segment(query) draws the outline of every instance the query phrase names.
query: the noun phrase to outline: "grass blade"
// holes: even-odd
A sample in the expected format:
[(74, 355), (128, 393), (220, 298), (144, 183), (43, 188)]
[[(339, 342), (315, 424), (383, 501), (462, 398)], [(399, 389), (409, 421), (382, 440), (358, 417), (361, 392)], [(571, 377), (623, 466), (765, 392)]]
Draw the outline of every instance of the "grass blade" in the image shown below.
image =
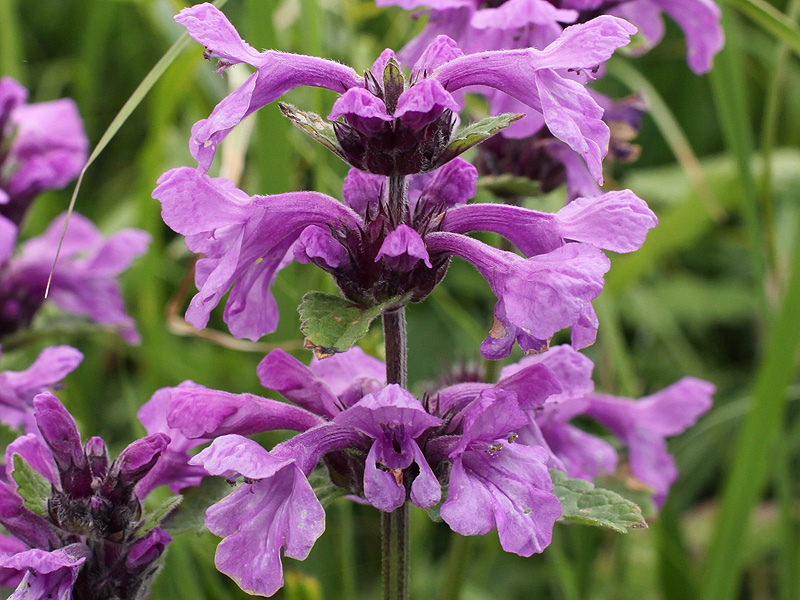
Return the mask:
[(797, 354), (800, 347), (800, 287), (800, 240), (796, 240), (793, 262), (782, 304), (770, 326), (764, 356), (756, 375), (752, 405), (736, 445), (731, 470), (723, 489), (721, 508), (708, 554), (709, 558), (700, 596), (700, 600), (733, 600), (737, 596), (743, 552), (743, 542), (751, 512), (764, 489), (770, 474), (776, 443), (782, 432), (782, 419), (787, 399), (788, 386), (795, 371)]
[(800, 28), (792, 19), (775, 8), (764, 0), (727, 0), (728, 4), (732, 5), (749, 17), (767, 31), (771, 33), (779, 40), (796, 53), (800, 55)]

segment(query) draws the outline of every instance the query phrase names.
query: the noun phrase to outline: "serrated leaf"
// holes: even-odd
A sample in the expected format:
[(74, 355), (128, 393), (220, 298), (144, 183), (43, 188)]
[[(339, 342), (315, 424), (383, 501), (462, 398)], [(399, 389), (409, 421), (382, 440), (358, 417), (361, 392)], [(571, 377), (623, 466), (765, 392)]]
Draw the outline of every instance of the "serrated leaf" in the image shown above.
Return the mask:
[(135, 536), (140, 537), (156, 527), (160, 526), (161, 522), (171, 514), (175, 509), (179, 507), (183, 500), (183, 495), (174, 495), (167, 498), (153, 511), (145, 515), (141, 525), (137, 530)]
[(513, 122), (522, 118), (522, 114), (505, 113), (500, 115), (487, 117), (456, 132), (451, 139), (444, 151), (438, 158), (433, 168), (436, 168), (448, 162), (462, 153), (492, 136), (508, 126)]
[(233, 491), (236, 486), (229, 483), (222, 477), (205, 477), (200, 485), (184, 490), (183, 499), (178, 507), (167, 514), (162, 518), (160, 526), (171, 534), (178, 534), (188, 532), (202, 533), (205, 529), (205, 513), (208, 507), (214, 504)]
[(562, 520), (599, 527), (609, 528), (620, 533), (627, 533), (628, 529), (648, 528), (640, 509), (637, 505), (614, 492), (596, 487), (590, 482), (579, 479), (570, 479), (562, 471), (550, 470), (554, 486), (554, 493), (559, 499), (562, 505)]
[(595, 479), (595, 485), (600, 488), (614, 492), (638, 506), (642, 514), (645, 519), (655, 516), (657, 512), (655, 505), (653, 501), (654, 489), (629, 475), (627, 476), (618, 473), (613, 475), (607, 475), (601, 476)]
[(48, 510), (47, 508), (52, 486), (50, 482), (43, 476), (33, 469), (21, 455), (15, 453), (12, 458), (14, 469), (12, 476), (18, 487), (17, 492), (22, 498), (25, 506), (35, 513), (41, 516), (47, 516)]
[(399, 297), (393, 298), (381, 304), (367, 308), (362, 307), (338, 296), (317, 292), (307, 292), (298, 308), (301, 319), (301, 330), (306, 337), (305, 344), (306, 348), (312, 349), (317, 357), (321, 359), (331, 356), (335, 353), (348, 351), (357, 340), (368, 332), (371, 322), (386, 309), (400, 305), (404, 299)]
[(331, 123), (315, 113), (298, 110), (295, 106), (280, 101), (278, 105), (281, 111), (294, 125), (335, 154), (343, 160), (347, 160), (338, 141), (333, 127)]
[(347, 494), (346, 490), (334, 484), (331, 480), (326, 467), (322, 465), (318, 465), (308, 477), (308, 481), (314, 492), (322, 507), (325, 508), (334, 500)]
[(499, 198), (518, 197), (528, 197), (540, 195), (542, 191), (539, 183), (526, 177), (511, 175), (510, 173), (497, 176), (482, 176), (478, 178), (478, 187), (487, 190)]

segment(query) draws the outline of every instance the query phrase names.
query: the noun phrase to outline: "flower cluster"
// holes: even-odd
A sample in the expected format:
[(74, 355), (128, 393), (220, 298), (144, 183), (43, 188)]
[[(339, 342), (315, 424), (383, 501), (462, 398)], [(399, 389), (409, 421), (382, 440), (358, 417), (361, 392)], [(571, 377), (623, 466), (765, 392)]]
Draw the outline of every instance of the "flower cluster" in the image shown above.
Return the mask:
[[(424, 30), (399, 53), (402, 58), (411, 62), (422, 55), (429, 43), (442, 34), (454, 39), (465, 53), (482, 55), (488, 51), (531, 48), (542, 49), (561, 42), (564, 33), (578, 24), (588, 23), (604, 14), (623, 18), (637, 27), (639, 35), (629, 54), (640, 54), (659, 43), (665, 32), (662, 13), (669, 15), (682, 29), (686, 37), (687, 61), (694, 73), (710, 71), (714, 55), (723, 47), (724, 37), (720, 22), (720, 11), (713, 0), (688, 0), (680, 2), (664, 0), (503, 0), (496, 2), (484, 2), (476, 0), (375, 0), (378, 6), (396, 5), (408, 10), (427, 7), (428, 21)], [(566, 181), (568, 200), (580, 196), (598, 196), (601, 192), (594, 180), (598, 180), (595, 171), (589, 172), (576, 154), (574, 145), (565, 145), (541, 115), (531, 112), (516, 99), (490, 90), (484, 93), (494, 114), (509, 112), (527, 112), (528, 116), (505, 129), (499, 137), (481, 147), (478, 165), (481, 173), (490, 175), (511, 174), (524, 176), (539, 182), (543, 191), (549, 191)], [(646, 106), (639, 94), (614, 102), (592, 90), (592, 98), (602, 109), (602, 119), (611, 129), (609, 160), (631, 161), (638, 156), (638, 148), (629, 144), (639, 129), (639, 122)], [(598, 62), (594, 67), (562, 66), (561, 74), (582, 81), (603, 75)]]
[[(210, 474), (244, 481), (205, 514), (208, 528), (222, 538), (215, 563), (246, 591), (270, 596), (282, 586), (281, 548), (286, 556), (304, 559), (324, 529), (325, 512), (307, 478), (315, 468), (324, 468), (332, 484), (388, 514), (410, 503), (437, 511), (454, 532), (476, 536), (496, 529), (503, 549), (526, 557), (545, 550), (562, 510), (549, 470), (588, 480), (615, 472), (624, 462), (661, 504), (677, 474), (664, 440), (688, 428), (711, 406), (712, 385), (689, 377), (641, 401), (594, 394), (590, 361), (575, 351), (594, 343), (598, 322), (591, 302), (600, 294), (610, 262), (603, 251), (630, 252), (640, 248), (657, 219), (644, 202), (629, 190), (602, 192), (602, 159), (608, 153), (625, 160), (636, 153), (630, 143), (643, 110), (639, 98), (613, 103), (588, 91), (584, 84), (637, 30), (629, 22), (606, 11), (627, 3), (512, 1), (488, 11), (461, 0), (457, 12), (475, 29), (505, 20), (502, 30), (517, 34), (520, 23), (531, 36), (511, 48), (466, 45), (467, 54), (438, 27), (455, 3), (433, 2), (431, 24), (423, 34), (408, 77), (392, 50), (385, 50), (364, 76), (332, 60), (250, 48), (219, 10), (206, 3), (182, 10), (175, 20), (219, 62), (220, 71), (243, 61), (256, 71), (193, 127), (190, 146), (199, 168), (178, 167), (162, 175), (152, 196), (161, 202), (163, 219), (201, 257), (196, 264), (197, 292), (185, 316), (196, 329), (206, 327), (213, 309), (228, 295), (223, 318), (234, 336), (255, 340), (275, 330), (280, 316), (271, 289), (279, 270), (291, 262), (312, 263), (330, 274), (345, 298), (359, 307), (391, 306), (393, 320), (406, 302), (423, 300), (443, 278), (453, 255), (474, 264), (496, 295), (494, 323), (480, 349), (485, 359), (505, 359), (517, 344), (529, 357), (504, 369), (496, 383), (455, 382), (417, 398), (403, 386), (401, 342), (387, 348), (387, 366), (356, 348), (306, 365), (280, 350), (271, 351), (258, 366), (259, 381), (291, 402), (214, 390), (191, 382), (160, 392), (140, 413), (150, 432), (166, 432), (173, 441), (146, 487), (169, 481), (176, 490)], [(247, 116), (298, 86), (318, 86), (340, 93), (327, 119), (282, 104), (283, 113), (353, 167), (343, 182), (342, 201), (314, 191), (251, 197), (228, 180), (208, 175), (218, 144)], [(567, 178), (569, 203), (553, 214), (505, 204), (472, 204), (479, 170), (458, 156), (469, 146), (454, 130), (460, 101), (454, 93), (477, 86), (490, 91), (493, 108), (525, 106), (538, 137), (532, 151), (537, 175), (553, 171), (552, 186)], [(280, 429), (297, 433), (269, 451), (245, 436)], [(482, 152), (483, 165), (510, 162), (528, 146)], [(615, 444), (577, 428), (574, 418), (593, 419), (616, 439)], [(499, 233), (515, 251), (500, 250), (468, 235), (473, 232)], [(548, 348), (555, 332), (570, 327), (572, 345)], [(188, 450), (211, 439), (211, 445), (190, 458)]]
[(0, 562), (3, 586), (18, 586), (12, 598), (136, 599), (146, 596), (156, 568), (155, 562), (172, 539), (160, 527), (143, 527), (141, 499), (134, 488), (151, 470), (170, 441), (169, 436), (159, 433), (133, 442), (112, 462), (104, 441), (94, 436), (82, 444), (74, 419), (50, 392), (42, 392), (33, 399), (34, 416), (38, 431), (18, 438), (6, 450), (6, 482), (0, 482), (0, 523), (10, 535), (4, 537)]
[(191, 150), (204, 172), (208, 170), (218, 144), (242, 119), (298, 86), (315, 86), (342, 93), (328, 118), (345, 117), (334, 129), (341, 145), (337, 152), (357, 168), (384, 175), (418, 173), (440, 166), (445, 158), (438, 154), (450, 138), (452, 123), (449, 111), (459, 109), (452, 93), (470, 86), (485, 86), (536, 111), (552, 133), (584, 158), (593, 177), (602, 182), (601, 160), (608, 147), (609, 129), (601, 120), (603, 111), (582, 84), (559, 73), (567, 70), (578, 71), (592, 69), (605, 62), (616, 49), (627, 44), (636, 29), (625, 20), (606, 15), (566, 29), (558, 39), (543, 49), (525, 48), (466, 54), (446, 35), (433, 39), (415, 63), (407, 83), (391, 50), (384, 51), (364, 77), (335, 61), (274, 51), (257, 52), (242, 40), (223, 13), (208, 3), (181, 10), (176, 19), (194, 39), (206, 47), (206, 56), (219, 58), (220, 70), (244, 61), (257, 69), (239, 88), (218, 104), (208, 118), (200, 121), (192, 128)]
[(428, 23), (422, 33), (404, 48), (403, 55), (412, 57), (420, 54), (430, 40), (441, 34), (457, 39), (464, 51), (469, 53), (506, 48), (544, 47), (560, 36), (564, 27), (576, 23), (583, 23), (604, 14), (615, 15), (626, 19), (638, 27), (642, 40), (632, 52), (641, 53), (661, 42), (665, 31), (662, 14), (666, 13), (680, 26), (686, 37), (688, 65), (698, 74), (710, 70), (713, 57), (723, 47), (724, 37), (720, 24), (720, 10), (712, 0), (686, 0), (679, 2), (667, 0), (505, 0), (486, 2), (479, 0), (375, 0), (378, 6), (398, 6), (407, 10), (428, 7)]
[[(45, 300), (45, 292), (66, 216), (58, 216), (42, 235), (26, 240), (15, 254), (20, 225), (34, 198), (44, 190), (62, 187), (78, 175), (86, 160), (88, 143), (77, 108), (71, 99), (31, 104), (24, 104), (27, 94), (25, 88), (11, 78), (5, 77), (0, 80), (0, 338), (29, 327)], [(145, 232), (130, 227), (106, 239), (86, 217), (74, 214), (63, 241), (61, 259), (51, 279), (49, 297), (51, 302), (67, 312), (85, 316), (98, 323), (116, 327), (128, 343), (138, 343), (139, 336), (132, 318), (126, 314), (116, 277), (127, 268), (132, 260), (146, 251), (151, 237)]]
[[(262, 385), (280, 392), (296, 406), (248, 394), (232, 394), (189, 384), (172, 390), (166, 408), (168, 425), (190, 439), (215, 441), (189, 461), (214, 475), (244, 476), (244, 484), (207, 511), (206, 526), (224, 539), (217, 552), (217, 566), (247, 591), (270, 596), (282, 585), (281, 546), (287, 556), (304, 559), (324, 528), (324, 511), (306, 479), (321, 459), (332, 482), (384, 512), (392, 512), (408, 500), (424, 509), (440, 505), (441, 518), (462, 535), (481, 535), (497, 528), (502, 548), (525, 557), (542, 551), (550, 542), (553, 525), (562, 513), (547, 469), (560, 469), (573, 478), (593, 479), (618, 469), (618, 451), (605, 440), (580, 430), (569, 421), (579, 416), (590, 417), (606, 427), (626, 448), (630, 474), (654, 491), (656, 503), (662, 503), (677, 473), (673, 460), (666, 450), (665, 440), (692, 425), (711, 405), (712, 384), (687, 377), (655, 395), (636, 401), (593, 393), (592, 362), (568, 346), (559, 346), (504, 368), (497, 383), (459, 383), (428, 393), (421, 402), (400, 386), (384, 384), (384, 365), (357, 348), (321, 361), (313, 359), (310, 368), (279, 349), (268, 354), (257, 369)], [(280, 428), (300, 433), (269, 451), (243, 436)]]

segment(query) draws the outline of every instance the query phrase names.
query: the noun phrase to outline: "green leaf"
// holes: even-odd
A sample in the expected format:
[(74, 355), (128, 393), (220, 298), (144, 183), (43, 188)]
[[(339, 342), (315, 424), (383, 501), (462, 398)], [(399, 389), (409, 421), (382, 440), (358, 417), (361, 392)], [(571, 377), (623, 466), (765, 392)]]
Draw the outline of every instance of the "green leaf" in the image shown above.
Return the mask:
[(18, 487), (17, 491), (22, 498), (25, 506), (40, 516), (47, 516), (48, 512), (48, 502), (51, 492), (51, 485), (49, 481), (30, 466), (21, 455), (15, 453), (13, 456), (13, 463), (14, 469), (12, 476)]
[(482, 176), (478, 178), (478, 188), (487, 190), (497, 197), (502, 199), (512, 197), (528, 197), (540, 195), (542, 192), (541, 187), (538, 182), (525, 177), (507, 174), (496, 176)]
[(336, 137), (332, 124), (315, 113), (298, 110), (295, 106), (282, 102), (277, 102), (282, 113), (296, 126), (305, 133), (324, 146), (343, 160), (348, 161)]
[(183, 500), (183, 496), (179, 495), (174, 495), (165, 499), (154, 511), (145, 514), (144, 518), (141, 525), (136, 531), (135, 536), (140, 537), (156, 527), (160, 526), (161, 522), (180, 506)]
[(362, 307), (338, 296), (317, 292), (308, 292), (304, 297), (298, 309), (301, 317), (301, 330), (306, 337), (305, 344), (306, 348), (312, 349), (319, 359), (329, 357), (335, 353), (348, 351), (357, 340), (368, 332), (371, 322), (385, 310), (402, 305), (405, 299), (399, 297), (393, 298), (381, 304), (367, 308)]
[(550, 470), (554, 486), (554, 492), (561, 502), (563, 511), (561, 519), (586, 525), (608, 528), (621, 533), (627, 533), (627, 529), (638, 529), (647, 527), (640, 509), (636, 504), (609, 490), (596, 488), (591, 482), (578, 479), (570, 479), (562, 471)]
[(525, 115), (507, 113), (499, 115), (487, 117), (456, 132), (441, 155), (437, 159), (432, 168), (436, 168), (443, 165), (467, 150), (487, 139), (510, 125), (514, 121), (521, 119)]
[(219, 477), (205, 477), (199, 486), (190, 488), (185, 491), (180, 505), (162, 518), (161, 526), (171, 534), (178, 534), (188, 532), (202, 533), (205, 529), (204, 521), (206, 509), (231, 493), (236, 486), (229, 483), (226, 479)]
[(396, 110), (397, 102), (405, 87), (405, 83), (403, 75), (399, 65), (394, 59), (389, 59), (384, 67), (383, 78), (384, 99), (387, 111), (391, 114)]
[(307, 478), (316, 496), (323, 508), (327, 507), (332, 501), (347, 494), (347, 490), (334, 484), (329, 475), (327, 467), (319, 464), (311, 473)]

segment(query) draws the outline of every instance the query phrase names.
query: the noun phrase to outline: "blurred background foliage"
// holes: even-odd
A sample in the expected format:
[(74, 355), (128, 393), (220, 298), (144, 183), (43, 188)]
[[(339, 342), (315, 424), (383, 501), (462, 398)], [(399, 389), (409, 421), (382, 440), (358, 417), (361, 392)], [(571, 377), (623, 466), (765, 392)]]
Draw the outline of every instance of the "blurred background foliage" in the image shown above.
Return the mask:
[[(586, 352), (596, 363), (595, 379), (599, 390), (635, 397), (653, 392), (688, 374), (708, 379), (718, 387), (713, 410), (693, 429), (671, 443), (682, 472), (663, 511), (646, 530), (623, 535), (572, 526), (557, 525), (551, 548), (529, 560), (502, 553), (495, 536), (462, 538), (415, 512), (412, 527), (412, 598), (515, 599), (795, 599), (800, 597), (800, 390), (796, 370), (800, 330), (800, 76), (798, 0), (721, 0), (727, 43), (710, 76), (695, 77), (685, 64), (683, 34), (669, 22), (666, 40), (644, 57), (614, 56), (597, 88), (616, 97), (643, 90), (651, 109), (637, 141), (643, 149), (639, 162), (611, 167), (606, 188), (629, 187), (647, 201), (661, 220), (640, 252), (613, 258), (605, 289), (596, 305), (601, 324), (598, 342)], [(78, 419), (84, 435), (102, 435), (118, 450), (143, 432), (134, 414), (156, 389), (190, 379), (212, 388), (262, 394), (254, 369), (267, 350), (279, 345), (307, 361), (295, 308), (306, 290), (334, 291), (322, 271), (296, 264), (283, 271), (275, 287), (282, 317), (278, 331), (258, 344), (233, 342), (216, 310), (210, 326), (220, 333), (194, 333), (181, 318), (194, 289), (190, 278), (192, 259), (180, 240), (161, 223), (158, 203), (149, 197), (159, 175), (171, 167), (194, 164), (188, 152), (189, 130), (223, 97), (239, 66), (225, 80), (214, 74), (197, 44), (187, 43), (86, 174), (76, 207), (108, 233), (129, 225), (145, 229), (154, 237), (149, 252), (123, 276), (125, 298), (144, 338), (140, 347), (128, 347), (115, 334), (46, 312), (29, 335), (4, 346), (2, 369), (24, 368), (43, 346), (68, 342), (87, 356), (59, 396)], [(77, 100), (92, 145), (96, 144), (125, 102), (182, 32), (171, 18), (184, 4), (169, 0), (0, 0), (0, 74), (14, 76), (30, 89), (32, 102), (68, 96)], [(252, 46), (326, 56), (365, 70), (384, 47), (400, 48), (424, 24), (400, 9), (380, 9), (368, 0), (229, 0), (224, 10)], [(469, 266), (455, 260), (446, 279), (425, 303), (409, 308), (410, 380), (418, 392), (453, 368), (479, 366), (477, 348), (490, 326), (494, 297), (483, 279)], [(380, 593), (379, 520), (375, 510), (339, 500), (329, 506), (327, 530), (305, 563), (284, 559), (287, 583), (277, 598), (374, 598)], [(339, 197), (345, 166), (299, 132), (271, 105), (251, 119), (251, 139), (227, 142), (222, 167), (251, 195), (312, 188)], [(225, 600), (247, 596), (213, 568), (214, 536), (188, 532), (175, 538), (152, 598)], [(68, 205), (71, 188), (42, 195), (25, 223), (23, 238), (37, 234)], [(334, 96), (321, 90), (299, 89), (289, 95), (290, 103), (326, 115)], [(380, 352), (380, 331), (374, 330), (361, 343), (371, 353)], [(557, 208), (559, 196), (529, 199), (529, 207)]]

